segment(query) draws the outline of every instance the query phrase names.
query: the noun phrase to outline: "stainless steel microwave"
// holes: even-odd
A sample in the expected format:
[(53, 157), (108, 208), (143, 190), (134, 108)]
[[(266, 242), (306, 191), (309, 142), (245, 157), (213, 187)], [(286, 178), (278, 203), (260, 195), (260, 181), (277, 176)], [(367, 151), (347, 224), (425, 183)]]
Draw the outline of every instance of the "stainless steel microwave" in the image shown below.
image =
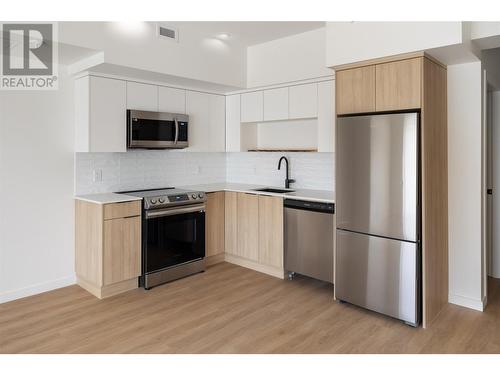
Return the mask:
[(189, 115), (171, 113), (131, 110), (127, 110), (127, 148), (165, 149), (176, 149), (188, 147), (188, 129)]

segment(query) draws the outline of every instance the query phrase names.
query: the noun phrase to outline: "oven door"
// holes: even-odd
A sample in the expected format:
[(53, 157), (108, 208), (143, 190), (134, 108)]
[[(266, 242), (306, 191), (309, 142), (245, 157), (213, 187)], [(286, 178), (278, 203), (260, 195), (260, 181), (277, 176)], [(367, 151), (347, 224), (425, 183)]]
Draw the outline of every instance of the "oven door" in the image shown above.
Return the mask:
[(188, 116), (181, 114), (177, 114), (145, 111), (127, 110), (127, 148), (156, 148), (160, 149), (171, 148), (183, 148), (188, 147)]
[(205, 204), (182, 206), (173, 208), (150, 210), (145, 212), (145, 224), (143, 234), (143, 274), (147, 274), (151, 273), (196, 260), (204, 258), (205, 254)]

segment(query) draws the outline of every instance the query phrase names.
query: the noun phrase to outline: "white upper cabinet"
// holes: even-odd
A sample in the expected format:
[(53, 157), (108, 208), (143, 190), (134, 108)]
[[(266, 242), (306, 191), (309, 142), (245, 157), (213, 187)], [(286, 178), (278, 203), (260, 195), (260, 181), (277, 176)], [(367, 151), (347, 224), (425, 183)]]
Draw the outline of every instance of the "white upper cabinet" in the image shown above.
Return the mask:
[(76, 152), (126, 152), (126, 133), (125, 129), (126, 121), (127, 98), (126, 91), (126, 82), (121, 80), (99, 77), (87, 76), (75, 80), (75, 109), (76, 131)]
[(225, 151), (225, 104), (225, 96), (221, 95), (205, 94), (209, 96), (209, 130), (210, 134), (208, 138), (208, 143), (206, 147), (206, 151), (221, 152)]
[(253, 92), (241, 94), (241, 122), (254, 122), (263, 121), (263, 91), (257, 91)]
[[(329, 81), (276, 88), (226, 96), (97, 76), (88, 75), (75, 80), (75, 113), (76, 117), (75, 142), (76, 152), (126, 152), (126, 110), (130, 109), (188, 114), (189, 118), (189, 147), (183, 151), (208, 152), (241, 152), (249, 149), (285, 147), (284, 144), (294, 148), (316, 149), (321, 152), (334, 152), (335, 133), (334, 80)], [(277, 129), (286, 129), (280, 132), (285, 138), (275, 135)]]
[(237, 152), (241, 151), (241, 137), (240, 133), (241, 129), (240, 112), (240, 94), (236, 95), (232, 95), (226, 96), (226, 139), (226, 152)]
[(158, 111), (158, 86), (154, 85), (140, 83), (134, 82), (127, 82), (127, 109), (137, 110), (152, 111)]
[(318, 83), (318, 152), (335, 152), (335, 91), (334, 81), (332, 80)]
[(186, 91), (186, 113), (189, 117), (189, 146), (186, 151), (215, 152), (221, 152), (225, 151), (225, 97), (221, 95), (217, 95), (191, 91)]
[(167, 112), (185, 114), (186, 112), (186, 90), (166, 87), (160, 86), (158, 90), (158, 110), (161, 112)]
[(312, 84), (307, 84), (292, 86), (289, 89), (289, 115), (290, 119), (311, 118), (317, 117), (318, 113), (318, 83), (310, 83)]
[(289, 118), (289, 106), (288, 87), (281, 88), (266, 90), (264, 90), (263, 96), (264, 106), (264, 121), (285, 120)]

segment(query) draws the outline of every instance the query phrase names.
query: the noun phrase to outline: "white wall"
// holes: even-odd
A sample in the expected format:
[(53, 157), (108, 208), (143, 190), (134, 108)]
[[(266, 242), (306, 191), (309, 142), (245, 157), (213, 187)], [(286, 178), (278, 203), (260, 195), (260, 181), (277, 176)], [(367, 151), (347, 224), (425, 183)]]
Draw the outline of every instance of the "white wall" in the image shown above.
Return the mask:
[(492, 150), (492, 181), (493, 191), (492, 224), (492, 251), (490, 261), (490, 268), (491, 276), (498, 278), (500, 278), (500, 193), (500, 112), (500, 91), (491, 92), (491, 120), (492, 140), (491, 144)]
[(500, 35), (500, 22), (473, 21), (471, 24), (471, 40), (496, 36)]
[(256, 45), (248, 47), (247, 52), (247, 87), (250, 88), (308, 79), (333, 75), (333, 71), (325, 67), (325, 28), (318, 29)]
[(376, 58), (463, 43), (462, 22), (327, 22), (326, 29), (326, 63), (328, 67)]
[(74, 261), (73, 188), (74, 156), (73, 91), (72, 83), (63, 73), (61, 66), (58, 91), (0, 91), (0, 303), (9, 300), (41, 292), (74, 283)]
[(480, 61), (466, 64), (448, 66), (448, 146), (449, 222), (449, 302), (480, 310), (483, 308), (482, 267), (482, 193), (482, 70)]
[(59, 22), (59, 42), (104, 52), (104, 63), (121, 65), (133, 68), (231, 86), (244, 87), (246, 80), (245, 72), (246, 58), (246, 49), (240, 45), (225, 43), (215, 39), (207, 39), (195, 30), (188, 27), (179, 27), (179, 43), (157, 38), (154, 22), (136, 23), (128, 31), (123, 23), (99, 22)]

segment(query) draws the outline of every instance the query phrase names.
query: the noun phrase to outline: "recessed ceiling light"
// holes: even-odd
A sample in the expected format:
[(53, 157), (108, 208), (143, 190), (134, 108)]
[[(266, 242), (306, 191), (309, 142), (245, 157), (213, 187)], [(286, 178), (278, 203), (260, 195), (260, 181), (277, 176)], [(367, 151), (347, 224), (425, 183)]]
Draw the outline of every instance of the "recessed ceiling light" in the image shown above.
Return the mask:
[(227, 40), (231, 38), (231, 34), (227, 33), (220, 33), (216, 35), (217, 38), (221, 40)]

